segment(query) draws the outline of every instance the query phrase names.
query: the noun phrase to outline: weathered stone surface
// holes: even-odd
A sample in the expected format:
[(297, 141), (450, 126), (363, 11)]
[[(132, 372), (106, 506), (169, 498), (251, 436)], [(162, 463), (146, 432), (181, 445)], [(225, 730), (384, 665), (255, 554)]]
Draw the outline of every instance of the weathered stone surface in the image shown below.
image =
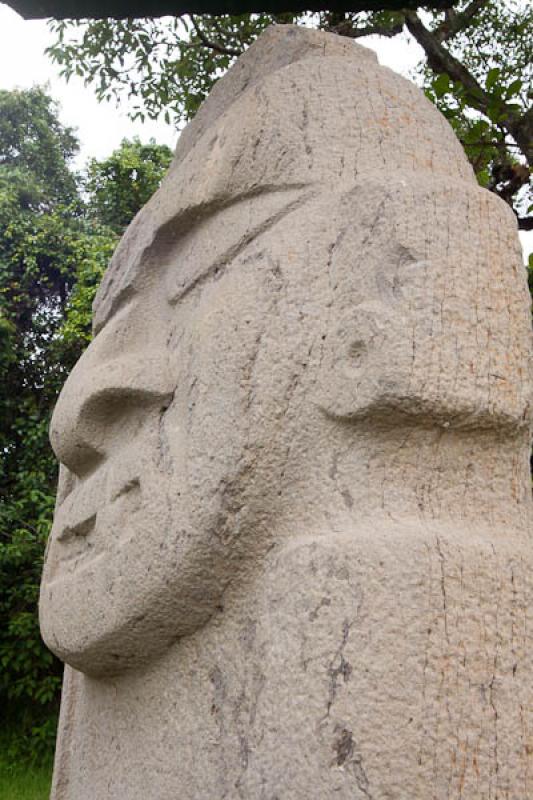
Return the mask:
[(280, 26), (267, 30), (220, 82), (180, 140), (174, 162), (161, 189), (133, 222), (117, 250), (95, 303), (96, 338), (67, 381), (54, 414), (50, 437), (62, 467), (56, 516), (41, 589), (41, 624), (46, 643), (67, 663), (53, 792), (53, 800), (358, 800), (529, 800), (533, 795), (533, 697), (531, 500), (528, 468), (531, 335), (527, 291), (512, 212), (478, 185), (448, 124), (411, 84), (378, 65), (371, 53), (351, 42), (311, 30)]

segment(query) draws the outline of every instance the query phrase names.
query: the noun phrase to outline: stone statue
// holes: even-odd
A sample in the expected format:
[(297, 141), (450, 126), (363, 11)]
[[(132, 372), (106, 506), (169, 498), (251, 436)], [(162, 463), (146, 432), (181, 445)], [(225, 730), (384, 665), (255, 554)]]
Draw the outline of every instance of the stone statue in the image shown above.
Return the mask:
[(67, 663), (52, 797), (59, 800), (531, 800), (533, 793), (532, 505), (529, 474), (531, 325), (527, 290), (512, 211), (479, 186), (447, 122), (413, 85), (378, 65), (373, 54), (349, 40), (303, 28), (279, 26), (268, 29), (220, 81), (180, 138), (174, 162), (161, 188), (128, 228), (95, 299), (95, 338), (68, 379), (55, 409), (50, 436), (61, 467), (57, 507), (42, 584), (41, 623), (46, 644)]

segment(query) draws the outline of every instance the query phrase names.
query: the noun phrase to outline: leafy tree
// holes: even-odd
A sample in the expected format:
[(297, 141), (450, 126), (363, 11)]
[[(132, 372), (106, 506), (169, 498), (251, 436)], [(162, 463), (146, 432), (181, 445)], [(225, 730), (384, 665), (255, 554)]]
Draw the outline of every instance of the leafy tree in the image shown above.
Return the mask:
[(526, 0), (455, 0), (452, 9), (421, 12), (414, 10), (344, 13), (250, 14), (239, 16), (185, 16), (173, 18), (50, 22), (58, 38), (48, 52), (67, 78), (76, 73), (94, 85), (99, 99), (117, 99), (126, 94), (132, 102), (132, 116), (157, 118), (161, 112), (179, 125), (191, 118), (218, 78), (268, 25), (281, 22), (311, 25), (357, 39), (373, 34), (389, 37), (410, 33), (422, 48), (426, 56), (416, 78), (454, 126), (481, 183), (498, 194), (515, 209), (522, 229), (532, 229), (533, 221), (527, 214), (527, 191), (533, 155), (533, 117), (531, 85), (533, 57), (533, 9)]
[(150, 198), (159, 185), (162, 176), (170, 164), (173, 152), (165, 145), (157, 145), (153, 139), (147, 144), (142, 144), (136, 137), (133, 141), (123, 140), (119, 148), (103, 161), (91, 160), (89, 164), (86, 188), (90, 197), (89, 208), (95, 218), (116, 232), (121, 233), (129, 222)]
[(55, 497), (56, 463), (48, 442), (49, 420), (59, 389), (90, 338), (91, 304), (98, 284), (122, 229), (159, 184), (168, 160), (167, 148), (126, 141), (106, 162), (91, 162), (85, 187), (70, 165), (79, 145), (72, 131), (61, 124), (55, 104), (41, 88), (26, 91), (0, 92), (0, 666), (0, 703), (9, 728), (15, 733), (10, 742), (19, 754), (26, 749), (39, 756), (49, 750), (53, 740), (62, 666), (42, 644), (38, 629), (37, 602), (44, 547), (50, 528)]
[(68, 164), (77, 151), (77, 142), (71, 130), (60, 124), (54, 103), (43, 90), (36, 88), (24, 92), (0, 92), (0, 366), (2, 377), (0, 388), (0, 700), (10, 718), (17, 718), (25, 734), (33, 730), (38, 739), (51, 727), (50, 716), (56, 704), (60, 680), (60, 666), (40, 642), (36, 609), (42, 558), (53, 509), (56, 470), (47, 435), (48, 419), (58, 388), (75, 355), (63, 353), (58, 335), (76, 277), (77, 265), (93, 247), (91, 235), (84, 228), (75, 177)]
[(5, 177), (7, 167), (16, 170), (18, 175), (23, 178), (27, 188), (32, 190), (26, 201), (36, 209), (41, 204), (68, 203), (76, 198), (76, 183), (69, 164), (78, 151), (78, 143), (72, 129), (62, 126), (57, 117), (57, 109), (51, 97), (38, 87), (27, 90), (11, 92), (0, 91), (0, 163)]

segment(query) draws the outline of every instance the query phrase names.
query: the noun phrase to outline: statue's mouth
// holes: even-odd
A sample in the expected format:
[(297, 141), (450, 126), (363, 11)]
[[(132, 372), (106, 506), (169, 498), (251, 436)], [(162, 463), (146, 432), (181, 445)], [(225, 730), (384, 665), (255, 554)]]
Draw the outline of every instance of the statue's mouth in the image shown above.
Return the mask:
[(66, 525), (58, 535), (57, 540), (64, 543), (80, 541), (89, 537), (95, 527), (97, 514), (93, 513), (77, 523), (73, 525)]
[(103, 508), (95, 510), (91, 503), (85, 504), (85, 510), (89, 504), (89, 510), (80, 515), (68, 513), (63, 516), (59, 510), (55, 525), (57, 532), (53, 537), (52, 545), (53, 551), (47, 583), (64, 578), (83, 569), (110, 551), (102, 531), (108, 527), (102, 516), (107, 506), (111, 507), (119, 503), (123, 506), (121, 514), (127, 509), (128, 515), (137, 511), (140, 505), (140, 478), (130, 476), (118, 484), (108, 495), (108, 502)]
[(99, 556), (103, 555), (102, 543), (96, 537), (98, 512), (94, 513), (85, 516), (74, 524), (65, 524), (55, 538), (56, 545), (49, 582), (65, 577), (65, 570), (69, 575), (93, 562)]

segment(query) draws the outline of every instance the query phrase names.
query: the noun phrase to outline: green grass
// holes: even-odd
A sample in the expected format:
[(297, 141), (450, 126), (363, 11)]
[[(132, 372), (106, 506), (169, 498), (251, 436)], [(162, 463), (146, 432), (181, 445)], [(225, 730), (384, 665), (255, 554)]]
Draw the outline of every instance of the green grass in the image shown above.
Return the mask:
[(20, 766), (10, 766), (0, 758), (0, 799), (5, 800), (48, 800), (50, 791), (52, 767)]

